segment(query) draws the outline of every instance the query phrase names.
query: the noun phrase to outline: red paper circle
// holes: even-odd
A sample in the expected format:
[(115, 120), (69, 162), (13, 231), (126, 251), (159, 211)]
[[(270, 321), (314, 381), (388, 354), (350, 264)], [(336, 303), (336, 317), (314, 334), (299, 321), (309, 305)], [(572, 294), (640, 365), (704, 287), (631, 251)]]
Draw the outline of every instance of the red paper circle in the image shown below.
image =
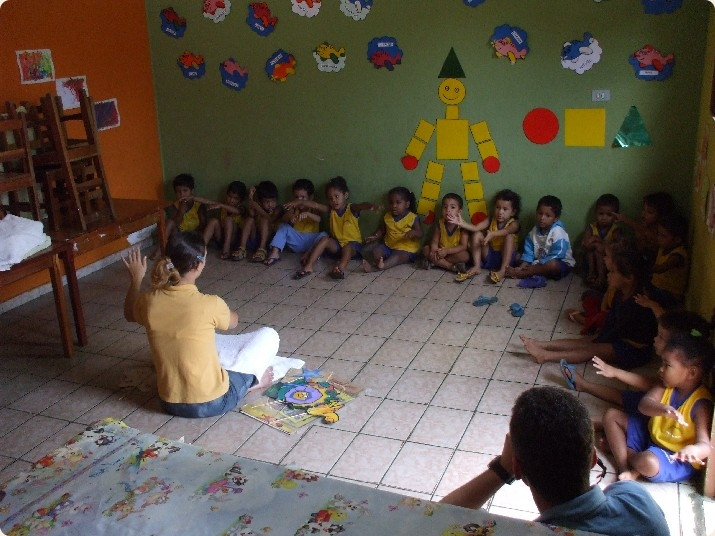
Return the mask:
[(403, 167), (407, 170), (413, 170), (417, 167), (418, 163), (418, 159), (415, 157), (411, 155), (404, 155), (401, 160)]
[(559, 130), (559, 122), (557, 117), (551, 110), (544, 108), (536, 108), (527, 113), (523, 121), (523, 130), (527, 139), (536, 144), (546, 144), (552, 141), (556, 136)]
[(489, 173), (496, 173), (500, 168), (500, 162), (498, 158), (493, 156), (490, 156), (483, 160), (483, 166), (485, 170)]
[(476, 225), (483, 221), (487, 219), (487, 215), (483, 212), (476, 212), (472, 215), (471, 220), (472, 225)]

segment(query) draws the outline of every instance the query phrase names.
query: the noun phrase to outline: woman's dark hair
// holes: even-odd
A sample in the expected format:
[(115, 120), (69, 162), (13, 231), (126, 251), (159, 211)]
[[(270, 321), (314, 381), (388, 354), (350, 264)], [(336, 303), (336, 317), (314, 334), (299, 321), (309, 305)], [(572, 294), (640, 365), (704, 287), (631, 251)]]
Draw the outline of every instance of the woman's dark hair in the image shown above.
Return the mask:
[(388, 198), (393, 195), (398, 195), (404, 200), (409, 201), (409, 210), (412, 212), (416, 212), (417, 205), (416, 200), (414, 193), (405, 187), (399, 186), (393, 188), (389, 190), (388, 194)]
[(159, 288), (176, 285), (182, 276), (196, 267), (200, 263), (205, 261), (206, 246), (201, 236), (193, 232), (181, 232), (177, 230), (171, 233), (168, 239), (166, 249), (166, 256), (158, 260), (152, 272), (152, 287)]
[(504, 189), (497, 192), (495, 196), (495, 203), (499, 200), (506, 201), (510, 202), (514, 213), (514, 218), (518, 219), (519, 214), (520, 210), (521, 200), (520, 196), (515, 192), (509, 189)]

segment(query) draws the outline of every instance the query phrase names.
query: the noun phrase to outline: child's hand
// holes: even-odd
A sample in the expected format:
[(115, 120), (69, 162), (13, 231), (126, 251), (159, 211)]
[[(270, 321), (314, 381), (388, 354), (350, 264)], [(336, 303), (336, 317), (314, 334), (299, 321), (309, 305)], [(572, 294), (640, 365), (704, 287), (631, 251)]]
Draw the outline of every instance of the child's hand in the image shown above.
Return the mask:
[(430, 251), (429, 256), (430, 260), (432, 263), (436, 263), (439, 259), (438, 252), (439, 251), (435, 249), (435, 250)]
[(142, 281), (147, 271), (147, 260), (146, 256), (142, 256), (140, 250), (137, 248), (132, 248), (129, 252), (126, 258), (122, 257), (122, 260), (130, 276), (133, 281)]
[(304, 220), (309, 218), (309, 212), (301, 212), (297, 215), (296, 219), (300, 221)]
[(597, 356), (592, 357), (592, 364), (597, 370), (596, 374), (601, 375), (607, 378), (614, 378), (616, 368), (608, 364)]
[(492, 238), (494, 237), (493, 233), (490, 231), (488, 232), (487, 232), (483, 240), (483, 244), (486, 245), (488, 244), (491, 239)]
[(301, 200), (293, 200), (284, 204), (283, 207), (286, 210), (298, 209), (303, 208)]
[(683, 426), (687, 426), (687, 423), (681, 413), (671, 406), (666, 406), (665, 411), (666, 417), (676, 420), (679, 424)]
[(644, 294), (638, 294), (634, 297), (634, 301), (639, 305), (643, 307), (651, 309), (658, 304), (653, 300)]
[(669, 457), (673, 460), (690, 463), (696, 463), (701, 465), (705, 465), (705, 462), (697, 456), (698, 452), (698, 448), (693, 445), (688, 445), (682, 449), (678, 452)]
[(368, 235), (364, 240), (364, 244), (369, 244), (377, 241), (378, 239), (377, 235), (373, 234), (372, 235)]
[(252, 201), (253, 201), (254, 196), (256, 191), (256, 187), (255, 186), (251, 186), (248, 193), (248, 199)]
[(438, 259), (443, 259), (446, 257), (445, 248), (438, 248), (435, 252), (437, 260)]
[(454, 224), (461, 227), (463, 221), (461, 213), (457, 213), (456, 215), (448, 215), (446, 219), (447, 223)]

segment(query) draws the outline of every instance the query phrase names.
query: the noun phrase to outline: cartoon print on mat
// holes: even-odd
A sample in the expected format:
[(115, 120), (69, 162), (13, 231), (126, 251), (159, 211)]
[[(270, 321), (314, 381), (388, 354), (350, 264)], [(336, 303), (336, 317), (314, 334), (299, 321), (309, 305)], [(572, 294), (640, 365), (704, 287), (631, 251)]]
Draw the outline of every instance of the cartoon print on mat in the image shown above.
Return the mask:
[(561, 56), (561, 63), (564, 68), (572, 70), (578, 74), (582, 74), (586, 71), (591, 69), (594, 65), (600, 61), (602, 50), (597, 40), (590, 33), (586, 32), (582, 40), (574, 40), (565, 42), (562, 49)]
[(476, 523), (472, 523), (462, 526), (455, 524), (449, 526), (446, 530), (442, 532), (442, 536), (493, 536), (496, 524), (493, 520), (482, 526)]
[(629, 62), (634, 69), (636, 77), (642, 80), (651, 81), (661, 81), (667, 79), (672, 75), (675, 62), (674, 55), (671, 53), (664, 56), (660, 51), (651, 45), (647, 44), (640, 49), (634, 52), (629, 58)]
[(144, 448), (135, 444), (133, 445), (139, 447), (136, 453), (128, 457), (125, 462), (125, 465), (141, 468), (149, 461), (155, 459), (162, 460), (166, 460), (168, 456), (181, 450), (180, 447), (171, 444), (166, 440), (161, 438)]
[(296, 531), (295, 536), (305, 536), (318, 533), (333, 534), (341, 533), (346, 531), (346, 526), (352, 524), (348, 521), (350, 513), (354, 513), (359, 516), (364, 515), (369, 513), (366, 500), (355, 503), (338, 494), (331, 498), (318, 512), (312, 513), (308, 521)]
[(397, 46), (397, 41), (394, 37), (386, 36), (373, 38), (368, 44), (367, 58), (374, 66), (377, 69), (384, 67), (389, 71), (393, 71), (395, 66), (400, 64), (403, 56), (403, 51)]
[[(472, 222), (477, 223), (486, 218), (487, 210), (476, 161), (469, 161), (469, 139), (470, 133), (476, 144), (481, 157), (483, 169), (489, 173), (495, 173), (501, 168), (496, 146), (492, 138), (485, 120), (470, 126), (468, 120), (459, 118), (459, 105), (466, 96), (465, 85), (458, 79), (466, 77), (453, 48), (451, 48), (438, 77), (443, 79), (438, 88), (438, 97), (446, 105), (445, 118), (436, 120), (436, 126), (422, 119), (405, 150), (405, 155), (401, 158), (403, 167), (408, 170), (413, 170), (418, 166), (420, 158), (436, 129), (436, 161), (462, 160), (461, 169), (465, 197)], [(445, 164), (429, 160), (427, 166), (416, 213), (425, 217), (424, 222), (430, 224), (434, 221), (436, 204), (439, 197)]]
[(279, 19), (271, 15), (271, 11), (266, 2), (255, 2), (248, 5), (248, 15), (246, 21), (250, 28), (256, 33), (261, 36), (267, 36), (273, 32)]
[[(103, 515), (111, 518), (114, 514), (118, 515), (117, 520), (122, 520), (132, 514), (142, 513), (147, 507), (165, 504), (169, 499), (169, 495), (174, 491), (184, 486), (166, 482), (162, 479), (155, 476), (148, 479), (143, 483), (135, 487), (132, 484), (125, 482), (124, 486), (126, 494), (125, 498), (115, 503), (107, 509), (103, 511)], [(140, 505), (137, 509), (138, 502)]]
[(7, 536), (15, 536), (35, 534), (45, 534), (56, 526), (59, 516), (68, 512), (73, 507), (74, 503), (71, 499), (71, 494), (65, 493), (46, 506), (39, 508), (32, 513), (30, 517), (10, 528)]
[(199, 487), (189, 499), (203, 501), (209, 500), (222, 502), (228, 500), (230, 496), (242, 493), (244, 486), (248, 479), (242, 474), (240, 465), (237, 461), (219, 478), (211, 481)]
[(269, 527), (265, 527), (261, 529), (258, 529), (258, 532), (254, 531), (250, 526), (253, 521), (253, 517), (247, 514), (242, 514), (235, 522), (231, 524), (225, 532), (221, 533), (221, 536), (257, 536), (260, 534), (268, 534), (273, 530)]
[(373, 0), (341, 0), (340, 5), (340, 9), (345, 15), (354, 19), (355, 21), (364, 20), (369, 14), (373, 4)]
[(275, 480), (270, 484), (274, 488), (293, 489), (298, 486), (298, 481), (311, 482), (315, 482), (319, 480), (319, 476), (311, 473), (296, 469), (287, 469)]
[(338, 49), (337, 47), (327, 42), (323, 42), (313, 50), (313, 56), (317, 64), (318, 71), (327, 72), (337, 72), (341, 70), (345, 67), (345, 48), (342, 47)]
[(227, 88), (239, 91), (246, 87), (248, 80), (248, 67), (243, 67), (235, 60), (231, 57), (219, 64), (219, 70), (222, 82)]
[(296, 70), (295, 69), (296, 61), (294, 56), (281, 49), (279, 49), (266, 61), (265, 70), (269, 77), (272, 81), (285, 82), (288, 76), (295, 74)]
[(175, 38), (182, 38), (186, 30), (186, 19), (179, 16), (173, 8), (173, 7), (163, 9), (160, 13), (161, 23), (161, 28), (162, 32)]

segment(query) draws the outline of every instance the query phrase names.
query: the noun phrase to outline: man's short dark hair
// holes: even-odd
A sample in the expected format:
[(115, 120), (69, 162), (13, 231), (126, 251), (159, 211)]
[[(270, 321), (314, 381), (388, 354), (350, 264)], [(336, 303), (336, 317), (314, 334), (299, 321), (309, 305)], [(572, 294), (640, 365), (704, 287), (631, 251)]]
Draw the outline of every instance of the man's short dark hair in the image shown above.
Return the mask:
[(303, 178), (299, 178), (293, 183), (292, 191), (295, 192), (299, 190), (303, 190), (307, 193), (309, 197), (313, 196), (315, 191), (314, 184), (308, 179)]
[(543, 498), (556, 504), (564, 503), (586, 492), (589, 488), (589, 481), (594, 445), (593, 427), (588, 411), (582, 402), (568, 392), (555, 387), (546, 386), (532, 388), (522, 393), (517, 399), (513, 408), (510, 423), (510, 434), (514, 455), (519, 461), (525, 482)]
[(615, 213), (620, 211), (620, 203), (618, 197), (613, 194), (608, 193), (602, 195), (597, 199), (595, 204), (596, 208), (602, 207), (606, 207), (613, 208)]
[(278, 199), (278, 191), (277, 187), (273, 182), (269, 181), (262, 181), (257, 185), (256, 190), (256, 195), (258, 200), (271, 199)]
[(552, 195), (546, 195), (539, 199), (537, 206), (537, 210), (541, 206), (546, 206), (552, 209), (556, 217), (558, 218), (561, 216), (562, 208), (562, 204), (561, 200), (557, 197)]

